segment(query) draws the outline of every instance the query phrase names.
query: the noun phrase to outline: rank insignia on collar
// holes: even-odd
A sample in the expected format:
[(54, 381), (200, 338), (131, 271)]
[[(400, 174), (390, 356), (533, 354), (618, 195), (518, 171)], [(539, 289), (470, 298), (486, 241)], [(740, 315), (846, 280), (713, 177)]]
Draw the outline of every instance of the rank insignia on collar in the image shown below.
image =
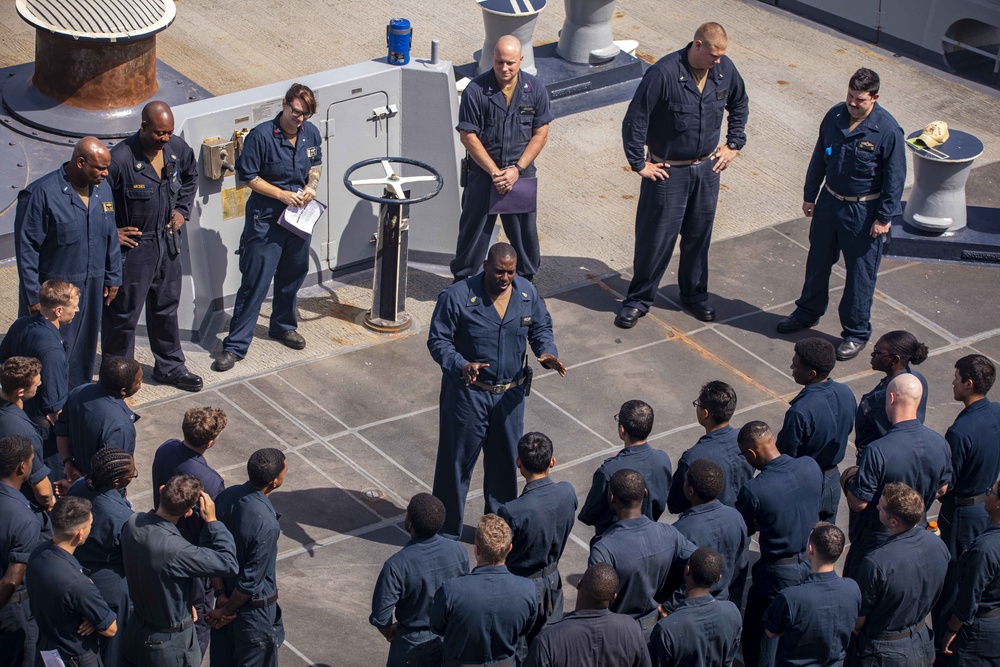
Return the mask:
[(114, 212), (114, 206), (113, 202), (109, 201), (105, 202), (102, 202), (104, 212)]
[(477, 297), (475, 296), (471, 296), (470, 301), (470, 303), (476, 303), (477, 299)]
[(532, 90), (531, 89), (530, 83), (527, 83), (527, 81), (524, 85), (524, 90), (528, 91)]
[(172, 160), (176, 160), (176, 155), (173, 155), (172, 153), (171, 158)]
[(140, 171), (143, 167), (143, 163), (141, 162), (137, 162), (135, 165), (135, 169), (136, 171)]
[(524, 298), (528, 298), (528, 294), (526, 292), (522, 292), (522, 297)]

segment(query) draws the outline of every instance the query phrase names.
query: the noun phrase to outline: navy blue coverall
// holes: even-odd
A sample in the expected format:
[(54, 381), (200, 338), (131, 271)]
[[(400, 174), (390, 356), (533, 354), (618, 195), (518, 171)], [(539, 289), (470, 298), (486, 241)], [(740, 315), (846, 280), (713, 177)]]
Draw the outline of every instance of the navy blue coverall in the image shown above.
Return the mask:
[(511, 527), (513, 548), (506, 560), (507, 569), (513, 574), (531, 579), (535, 585), (538, 593), (538, 610), (536, 624), (527, 637), (529, 644), (546, 624), (559, 620), (563, 616), (564, 606), (561, 575), (558, 570), (558, 564), (574, 524), (577, 505), (576, 492), (569, 482), (553, 482), (548, 476), (527, 483), (519, 497), (500, 506), (496, 512)]
[(673, 667), (677, 665), (694, 665), (727, 667), (733, 663), (739, 646), (742, 621), (739, 608), (730, 601), (717, 599), (710, 595), (691, 598), (685, 598), (675, 610), (656, 624), (649, 642), (650, 657), (653, 667)]
[[(98, 661), (99, 632), (107, 630), (116, 620), (116, 614), (105, 601), (94, 582), (82, 572), (81, 564), (74, 555), (50, 542), (39, 547), (32, 553), (26, 574), (30, 606), (39, 628), (38, 651), (57, 650), (67, 667), (100, 666), (103, 660)], [(96, 631), (86, 636), (79, 635), (78, 630), (83, 619), (92, 623)], [(107, 667), (118, 663), (103, 663)]]
[(678, 282), (682, 301), (691, 304), (707, 301), (708, 281), (708, 254), (718, 199), (720, 176), (713, 171), (714, 161), (709, 159), (718, 148), (724, 111), (728, 111), (727, 141), (741, 150), (746, 143), (745, 127), (748, 115), (748, 99), (743, 80), (732, 61), (726, 56), (709, 70), (703, 92), (699, 91), (687, 60), (690, 43), (681, 50), (668, 54), (647, 70), (629, 106), (622, 125), (624, 149), (628, 164), (636, 173), (644, 167), (648, 157), (643, 147), (649, 146), (649, 161), (700, 161), (690, 166), (670, 166), (669, 178), (659, 181), (642, 178), (635, 224), (634, 274), (623, 306), (648, 312), (680, 234), (681, 242)]
[(141, 417), (134, 413), (123, 398), (110, 394), (98, 381), (78, 387), (71, 391), (64, 410), (60, 415), (55, 427), (56, 437), (69, 437), (76, 468), (83, 475), (89, 474), (91, 469), (91, 459), (97, 450), (107, 447), (114, 447), (125, 451), (134, 456), (136, 443), (135, 424)]
[(0, 437), (5, 437), (11, 435), (21, 435), (31, 440), (34, 451), (31, 472), (26, 482), (21, 486), (21, 492), (32, 505), (32, 509), (39, 517), (45, 529), (46, 535), (50, 539), (51, 535), (47, 529), (48, 523), (48, 512), (37, 506), (36, 501), (32, 487), (48, 477), (51, 471), (45, 463), (42, 454), (43, 443), (36, 427), (27, 416), (24, 411), (15, 404), (0, 398)]
[(850, 667), (912, 667), (916, 665), (931, 665), (934, 660), (934, 649), (930, 631), (925, 620), (937, 600), (943, 586), (949, 555), (940, 537), (918, 525), (904, 532), (890, 537), (866, 556), (862, 562), (857, 578), (862, 597), (860, 616), (867, 618), (848, 653), (846, 664)]
[(28, 305), (37, 304), (40, 287), (48, 279), (58, 279), (73, 283), (80, 289), (79, 311), (71, 323), (60, 326), (59, 332), (67, 346), (69, 389), (92, 380), (100, 332), (105, 287), (120, 286), (122, 282), (122, 261), (115, 220), (115, 207), (112, 193), (106, 181), (90, 188), (89, 207), (85, 206), (69, 181), (65, 171), (66, 164), (30, 184), (19, 193), (15, 219), (15, 247), (19, 278), (19, 316), (28, 315)]
[(720, 466), (725, 474), (725, 485), (718, 499), (721, 503), (730, 507), (734, 506), (740, 490), (747, 480), (753, 477), (754, 470), (740, 452), (737, 440), (738, 431), (728, 424), (700, 437), (697, 443), (683, 453), (679, 460), (671, 483), (666, 507), (671, 513), (680, 514), (691, 507), (691, 502), (683, 495), (684, 480), (691, 463), (696, 460), (703, 459), (711, 460)]
[[(229, 334), (223, 342), (223, 350), (244, 359), (251, 342), (260, 310), (273, 278), (274, 286), (269, 332), (276, 335), (297, 329), (296, 301), (298, 292), (308, 272), (310, 239), (301, 237), (281, 227), (278, 222), (286, 206), (278, 200), (253, 192), (246, 202), (245, 223), (238, 252), (241, 284), (236, 296)], [(279, 188), (295, 192), (307, 186), (309, 170), (322, 165), (322, 137), (315, 125), (307, 121), (301, 126), (294, 147), (284, 135), (279, 124), (280, 115), (254, 127), (245, 138), (242, 152), (235, 165), (238, 179), (247, 183), (258, 177)]]
[(504, 565), (483, 565), (475, 567), (470, 574), (447, 580), (439, 588), (430, 607), (430, 626), (432, 631), (443, 638), (444, 667), (455, 667), (468, 664), (499, 663), (513, 666), (515, 654), (535, 622), (537, 607), (535, 586), (528, 580), (510, 573)]
[(809, 535), (818, 518), (823, 489), (823, 474), (817, 463), (810, 457), (796, 458), (784, 454), (762, 466), (759, 474), (743, 486), (735, 506), (743, 517), (750, 535), (759, 531), (760, 558), (752, 568), (752, 582), (748, 593), (742, 637), (744, 662), (747, 667), (770, 666), (774, 660), (778, 640), (764, 636), (763, 614), (780, 591), (801, 582), (808, 573), (809, 567), (804, 558)]
[(853, 428), (857, 405), (852, 390), (844, 384), (829, 379), (805, 386), (792, 401), (776, 440), (779, 451), (794, 457), (808, 456), (816, 460), (824, 474), (824, 487), (819, 519), (835, 524), (841, 495), (838, 464), (844, 459), (850, 434)]
[(280, 529), (277, 515), (269, 498), (249, 482), (225, 489), (218, 496), (218, 518), (229, 530), (235, 542), (239, 573), (224, 578), (225, 594), (230, 597), (236, 592), (249, 596), (249, 600), (238, 609), (235, 620), (219, 629), (212, 629), (210, 650), (211, 664), (221, 667), (278, 667), (278, 650), (284, 641), (284, 629), (281, 610), (277, 601), (276, 562)]
[[(945, 434), (945, 438), (951, 449), (952, 481), (947, 493), (942, 496), (938, 522), (942, 537), (952, 556), (941, 598), (935, 608), (935, 627), (941, 627), (947, 622), (958, 584), (959, 559), (972, 543), (991, 523), (985, 504), (988, 490), (1000, 475), (1000, 405), (984, 397), (963, 409)], [(934, 636), (937, 644), (940, 640), (940, 632)]]
[(647, 647), (639, 624), (629, 616), (614, 613), (605, 608), (576, 610), (565, 615), (563, 619), (545, 628), (532, 645), (523, 667), (604, 667), (611, 665), (622, 667), (650, 667)]
[[(868, 444), (886, 435), (892, 425), (886, 412), (887, 390), (888, 385), (897, 375), (884, 377), (872, 390), (862, 396), (859, 402), (855, 420), (855, 446), (858, 452), (858, 460), (860, 460), (860, 454)], [(922, 389), (922, 394), (917, 413), (917, 419), (920, 423), (924, 423), (928, 396), (928, 386), (925, 378), (918, 372), (908, 367), (900, 373), (910, 373), (920, 381)]]
[(686, 510), (673, 524), (676, 529), (699, 548), (711, 548), (723, 556), (724, 566), (721, 580), (709, 588), (712, 595), (721, 600), (731, 600), (739, 607), (742, 603), (743, 595), (749, 562), (749, 550), (750, 540), (743, 517), (738, 511), (721, 503), (718, 499)]
[(441, 533), (456, 539), (461, 536), (466, 498), (473, 470), (480, 453), (484, 451), (484, 485), (485, 513), (495, 513), (500, 505), (517, 497), (516, 445), (523, 433), (525, 386), (520, 384), (499, 393), (473, 385), (466, 386), (461, 371), (467, 362), (483, 362), (491, 364), (480, 369), (477, 381), (493, 386), (514, 382), (523, 378), (526, 349), (529, 344), (536, 357), (546, 353), (558, 356), (553, 336), (551, 318), (543, 301), (531, 283), (517, 275), (511, 283), (510, 301), (502, 321), (486, 291), (483, 275), (478, 275), (452, 285), (440, 294), (431, 320), (427, 345), (432, 357), (442, 368), (439, 423), (439, 442), (432, 494), (444, 503), (447, 517)]
[[(12, 564), (28, 564), (32, 552), (41, 542), (41, 523), (38, 516), (32, 511), (28, 501), (18, 490), (0, 482), (0, 573), (1, 578)], [(33, 667), (38, 631), (30, 609), (26, 583), (23, 579), (6, 604), (0, 607), (0, 664), (4, 667)]]
[[(214, 501), (225, 488), (225, 483), (221, 475), (211, 467), (205, 457), (191, 448), (185, 446), (181, 440), (170, 439), (157, 448), (151, 468), (153, 499), (153, 509), (159, 508), (159, 487), (167, 482), (172, 476), (185, 474), (194, 476), (200, 481), (206, 494)], [(211, 629), (207, 621), (207, 613), (215, 608), (215, 596), (209, 579), (192, 579), (192, 586), (194, 591), (193, 604), (198, 614), (195, 627), (200, 647), (204, 655), (210, 643)], [(178, 531), (191, 543), (196, 544), (204, 524), (197, 505), (191, 516), (182, 518), (177, 522)]]
[(802, 583), (782, 590), (767, 609), (763, 619), (765, 629), (780, 636), (776, 661), (776, 667), (835, 667), (843, 663), (861, 605), (861, 593), (855, 580), (839, 577), (835, 571), (810, 573)]
[[(871, 335), (870, 314), (878, 270), (883, 251), (884, 237), (871, 237), (873, 222), (890, 223), (901, 214), (900, 202), (906, 174), (903, 131), (893, 117), (876, 103), (870, 113), (853, 131), (848, 131), (853, 119), (843, 101), (835, 106), (824, 117), (806, 175), (803, 202), (815, 203), (809, 234), (810, 243), (803, 289), (791, 318), (807, 325), (815, 324), (825, 314), (829, 301), (829, 280), (832, 267), (843, 252), (847, 276), (839, 310), (843, 340), (866, 343)], [(840, 201), (833, 193), (841, 197), (862, 197), (873, 194), (880, 196), (869, 201)]]
[(107, 181), (114, 195), (117, 227), (137, 227), (142, 233), (135, 248), (122, 248), (122, 286), (114, 301), (104, 309), (102, 325), (102, 354), (134, 358), (135, 333), (140, 313), (145, 305), (147, 334), (154, 359), (154, 375), (159, 378), (174, 378), (187, 373), (177, 318), (177, 310), (181, 294), (181, 258), (174, 245), (180, 243), (180, 230), (175, 231), (173, 239), (168, 238), (173, 210), (189, 220), (198, 182), (197, 162), (192, 150), (181, 137), (174, 135), (163, 149), (163, 171), (158, 174), (145, 155), (137, 132), (111, 149), (111, 164)]
[(45, 419), (46, 415), (58, 413), (64, 406), (68, 397), (68, 365), (66, 344), (57, 327), (39, 313), (19, 318), (10, 326), (0, 345), (0, 362), (5, 361), (12, 356), (34, 357), (41, 362), (41, 385), (33, 398), (24, 401), (24, 411), (38, 429), (46, 448), (45, 455), (55, 454), (55, 444), (50, 424)]
[(168, 667), (180, 664), (201, 664), (202, 656), (193, 627), (191, 577), (223, 577), (236, 575), (239, 569), (233, 537), (220, 521), (205, 523), (197, 546), (188, 542), (172, 523), (151, 511), (131, 516), (122, 529), (122, 550), (126, 575), (134, 608), (122, 639), (122, 667)]
[(949, 664), (953, 667), (993, 667), (1000, 663), (1000, 591), (1000, 524), (993, 524), (977, 537), (967, 551), (961, 556), (958, 592), (950, 611), (964, 624), (951, 646), (955, 654)]
[(855, 578), (864, 556), (888, 538), (888, 532), (879, 519), (878, 504), (886, 483), (901, 482), (917, 491), (923, 499), (926, 511), (937, 497), (937, 490), (951, 482), (952, 474), (950, 449), (943, 437), (915, 420), (907, 420), (895, 424), (884, 437), (872, 443), (862, 452), (857, 475), (847, 490), (867, 505), (852, 526), (851, 545), (844, 567), (844, 575)]
[(653, 447), (647, 443), (624, 447), (618, 454), (605, 460), (593, 475), (592, 485), (578, 517), (580, 521), (595, 528), (595, 536), (592, 544), (617, 520), (609, 501), (609, 490), (610, 480), (614, 473), (622, 469), (630, 469), (641, 473), (646, 483), (648, 495), (643, 499), (643, 514), (656, 522), (666, 509), (667, 501), (671, 487), (671, 463), (668, 455), (663, 451)]
[(442, 641), (430, 628), (429, 609), (434, 596), (443, 582), (469, 573), (469, 557), (464, 545), (439, 535), (428, 538), (412, 538), (406, 545), (383, 564), (372, 595), (372, 611), (368, 621), (375, 627), (384, 629), (393, 624), (393, 612), (398, 625), (390, 645), (386, 667), (438, 667), (442, 660)]
[[(475, 134), (498, 167), (503, 168), (517, 163), (535, 131), (553, 121), (554, 117), (550, 110), (548, 93), (539, 79), (521, 70), (518, 75), (518, 81), (509, 106), (492, 69), (474, 78), (462, 93), (457, 130)], [(456, 278), (465, 279), (479, 272), (488, 250), (497, 215), (490, 215), (490, 192), (494, 187), (491, 176), (469, 157), (470, 167), (463, 195), (456, 254), (450, 268)], [(535, 212), (517, 214), (500, 215), (505, 234), (517, 253), (517, 274), (532, 280), (541, 262)], [(520, 165), (525, 168), (523, 176), (535, 176), (535, 165)]]
[(654, 522), (644, 515), (634, 519), (619, 520), (591, 546), (588, 567), (597, 563), (610, 563), (619, 575), (618, 595), (608, 608), (617, 613), (626, 614), (640, 622), (647, 642), (658, 617), (658, 604), (669, 599), (683, 582), (683, 571), (688, 559), (697, 547), (671, 525)]
[(116, 615), (119, 633), (112, 637), (100, 637), (98, 641), (102, 661), (106, 667), (119, 664), (121, 652), (121, 639), (131, 611), (131, 601), (124, 569), (121, 540), (122, 527), (133, 513), (132, 507), (120, 491), (106, 486), (95, 489), (89, 489), (86, 478), (81, 478), (70, 487), (69, 495), (91, 500), (93, 521), (90, 536), (75, 552), (75, 557), (85, 569), (104, 600)]

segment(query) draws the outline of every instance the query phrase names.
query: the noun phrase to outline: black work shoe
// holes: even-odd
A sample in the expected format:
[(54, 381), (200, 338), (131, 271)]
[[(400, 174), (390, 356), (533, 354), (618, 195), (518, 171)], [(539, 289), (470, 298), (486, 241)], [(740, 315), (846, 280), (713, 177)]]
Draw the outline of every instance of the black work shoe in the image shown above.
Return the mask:
[(801, 322), (793, 317), (789, 316), (779, 321), (776, 328), (779, 333), (786, 334), (792, 333), (814, 326), (811, 324), (806, 324)]
[(836, 357), (838, 361), (846, 361), (855, 358), (866, 347), (866, 343), (855, 341), (845, 341), (847, 340), (841, 342), (836, 351)]
[(305, 338), (295, 330), (289, 330), (284, 332), (274, 333), (269, 332), (268, 336), (273, 339), (292, 349), (301, 350), (305, 348), (306, 344)]
[(623, 307), (617, 315), (614, 324), (620, 328), (628, 329), (635, 326), (639, 318), (645, 315), (645, 313), (634, 307)]
[(167, 377), (154, 373), (153, 378), (157, 383), (161, 384), (174, 386), (182, 390), (190, 392), (199, 392), (203, 387), (203, 378), (190, 372), (188, 372), (174, 377)]
[(241, 359), (232, 352), (224, 351), (216, 359), (211, 367), (213, 371), (220, 372), (229, 371)]
[(716, 317), (716, 310), (706, 301), (695, 303), (682, 303), (682, 308), (701, 321), (708, 322), (714, 321)]

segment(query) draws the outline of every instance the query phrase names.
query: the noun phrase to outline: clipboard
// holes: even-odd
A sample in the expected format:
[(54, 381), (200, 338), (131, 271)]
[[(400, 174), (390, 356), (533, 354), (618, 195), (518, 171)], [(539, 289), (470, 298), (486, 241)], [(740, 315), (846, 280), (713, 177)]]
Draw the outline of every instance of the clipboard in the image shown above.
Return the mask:
[(533, 176), (522, 176), (514, 184), (509, 192), (501, 194), (491, 185), (490, 190), (489, 214), (516, 214), (531, 213), (537, 211), (537, 178)]

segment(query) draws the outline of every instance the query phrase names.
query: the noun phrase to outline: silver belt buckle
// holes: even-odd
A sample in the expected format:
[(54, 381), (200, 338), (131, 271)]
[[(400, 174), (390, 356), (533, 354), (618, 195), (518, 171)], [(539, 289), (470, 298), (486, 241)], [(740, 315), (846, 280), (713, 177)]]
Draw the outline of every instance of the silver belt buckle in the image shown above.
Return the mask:
[(490, 388), (491, 393), (495, 395), (499, 395), (503, 393), (507, 389), (507, 385), (492, 385)]

